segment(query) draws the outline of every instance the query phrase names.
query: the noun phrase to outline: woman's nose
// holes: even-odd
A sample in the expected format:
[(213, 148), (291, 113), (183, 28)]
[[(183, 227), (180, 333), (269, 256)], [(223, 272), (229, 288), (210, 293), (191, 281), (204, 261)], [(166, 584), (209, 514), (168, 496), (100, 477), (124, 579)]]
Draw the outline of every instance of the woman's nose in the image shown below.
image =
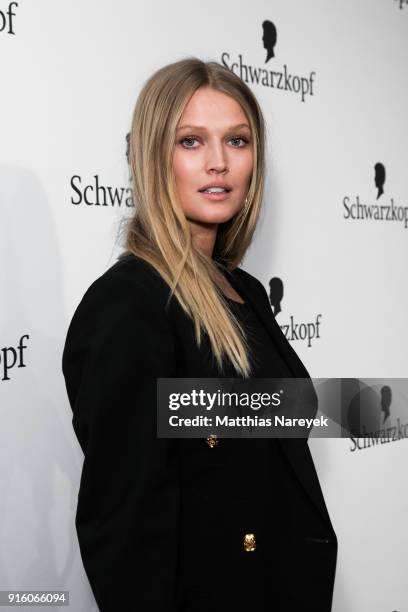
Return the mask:
[(227, 153), (224, 148), (222, 144), (218, 143), (208, 146), (208, 153), (206, 162), (207, 170), (215, 170), (219, 172), (224, 171), (228, 166)]

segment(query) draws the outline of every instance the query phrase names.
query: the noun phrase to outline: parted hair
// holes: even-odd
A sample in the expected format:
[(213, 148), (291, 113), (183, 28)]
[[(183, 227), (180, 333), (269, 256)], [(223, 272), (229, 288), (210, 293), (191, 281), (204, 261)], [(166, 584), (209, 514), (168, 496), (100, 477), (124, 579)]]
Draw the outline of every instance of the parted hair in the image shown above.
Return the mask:
[[(161, 67), (145, 82), (138, 96), (133, 113), (130, 133), (129, 156), (135, 211), (124, 225), (124, 254), (132, 253), (150, 263), (170, 287), (169, 300), (174, 296), (193, 322), (197, 344), (201, 345), (203, 333), (207, 336), (220, 373), (224, 372), (225, 359), (229, 359), (238, 376), (249, 377), (251, 373), (249, 357), (250, 350), (245, 331), (231, 309), (216, 281), (220, 271), (229, 272), (241, 262), (251, 242), (260, 212), (264, 188), (265, 136), (264, 119), (259, 104), (248, 86), (235, 74), (217, 62), (206, 62), (192, 56)], [(178, 199), (173, 168), (173, 156), (176, 143), (176, 131), (184, 109), (194, 92), (205, 85), (234, 98), (243, 109), (251, 128), (253, 153), (253, 170), (245, 203), (229, 222), (219, 223), (213, 256), (209, 257), (194, 245), (189, 224)]]

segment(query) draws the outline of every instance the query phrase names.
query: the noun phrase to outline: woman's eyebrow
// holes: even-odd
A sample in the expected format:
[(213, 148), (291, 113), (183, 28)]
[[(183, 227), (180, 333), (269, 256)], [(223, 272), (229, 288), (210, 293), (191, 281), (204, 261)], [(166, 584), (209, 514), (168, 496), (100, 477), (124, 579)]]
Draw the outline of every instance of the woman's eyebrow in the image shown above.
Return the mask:
[[(177, 131), (182, 129), (189, 128), (187, 129), (201, 130), (206, 131), (206, 129), (204, 126), (200, 126), (188, 125), (187, 124), (177, 128)], [(245, 127), (249, 129), (250, 129), (250, 126), (246, 123), (242, 123), (234, 126), (230, 126), (230, 127), (226, 129), (226, 131), (230, 131), (243, 128)]]

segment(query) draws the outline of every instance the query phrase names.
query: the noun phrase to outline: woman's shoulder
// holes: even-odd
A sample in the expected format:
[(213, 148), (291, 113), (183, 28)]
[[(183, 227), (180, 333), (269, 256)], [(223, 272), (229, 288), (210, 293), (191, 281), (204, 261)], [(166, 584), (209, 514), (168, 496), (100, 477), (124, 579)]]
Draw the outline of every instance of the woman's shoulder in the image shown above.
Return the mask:
[(89, 285), (83, 296), (82, 301), (96, 299), (110, 302), (124, 296), (129, 300), (135, 299), (142, 304), (152, 306), (166, 302), (169, 292), (169, 288), (161, 276), (153, 266), (145, 260), (132, 254), (124, 254), (119, 256), (115, 262)]
[(136, 317), (137, 313), (144, 318), (166, 319), (166, 305), (170, 289), (154, 267), (144, 260), (133, 255), (121, 256), (106, 270), (88, 286), (74, 311), (69, 328), (69, 332), (85, 329), (90, 332), (111, 324), (112, 320), (117, 325), (125, 326), (128, 322)]
[(133, 254), (126, 253), (119, 256), (113, 264), (95, 280), (93, 284), (108, 289), (113, 285), (127, 285), (139, 290), (143, 290), (147, 292), (152, 290), (159, 291), (165, 289), (167, 286), (162, 277), (154, 267), (147, 261)]
[(103, 358), (111, 362), (114, 376), (119, 376), (117, 367), (123, 367), (127, 371), (137, 363), (139, 372), (146, 371), (148, 367), (163, 367), (163, 371), (169, 372), (174, 356), (174, 333), (172, 324), (165, 307), (167, 298), (166, 285), (152, 266), (143, 260), (133, 257), (119, 257), (116, 262), (91, 283), (74, 311), (67, 330), (62, 356), (62, 368), (66, 379), (70, 381), (72, 398), (77, 394), (80, 373), (86, 367), (86, 363), (98, 363)]
[(257, 291), (263, 293), (261, 294), (267, 293), (261, 281), (253, 275), (247, 271), (240, 267), (237, 267), (232, 270), (232, 275), (247, 286), (248, 286), (251, 291)]

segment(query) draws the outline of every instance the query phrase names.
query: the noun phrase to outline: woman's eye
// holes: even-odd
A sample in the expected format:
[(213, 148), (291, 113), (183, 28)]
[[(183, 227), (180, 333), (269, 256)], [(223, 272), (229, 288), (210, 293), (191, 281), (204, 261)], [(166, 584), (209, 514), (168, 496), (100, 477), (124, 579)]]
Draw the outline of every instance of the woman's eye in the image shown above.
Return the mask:
[(241, 146), (243, 146), (248, 143), (248, 139), (240, 136), (235, 137), (231, 138), (231, 141), (241, 141), (245, 144), (242, 145), (238, 145), (238, 147)]
[(180, 141), (182, 145), (186, 147), (184, 148), (196, 148), (194, 147), (190, 146), (186, 146), (182, 143), (185, 143), (187, 141), (194, 141), (198, 139), (194, 137), (185, 137)]
[[(234, 148), (240, 148), (244, 146), (249, 142), (248, 138), (243, 137), (239, 136), (236, 136), (229, 139), (229, 142), (233, 141), (235, 144), (234, 143)], [(189, 148), (193, 149), (198, 147), (192, 146), (194, 142), (198, 140), (198, 138), (193, 136), (189, 136), (191, 137), (184, 137), (180, 142), (180, 144), (182, 144), (184, 148)], [(240, 140), (242, 144), (238, 144)]]

